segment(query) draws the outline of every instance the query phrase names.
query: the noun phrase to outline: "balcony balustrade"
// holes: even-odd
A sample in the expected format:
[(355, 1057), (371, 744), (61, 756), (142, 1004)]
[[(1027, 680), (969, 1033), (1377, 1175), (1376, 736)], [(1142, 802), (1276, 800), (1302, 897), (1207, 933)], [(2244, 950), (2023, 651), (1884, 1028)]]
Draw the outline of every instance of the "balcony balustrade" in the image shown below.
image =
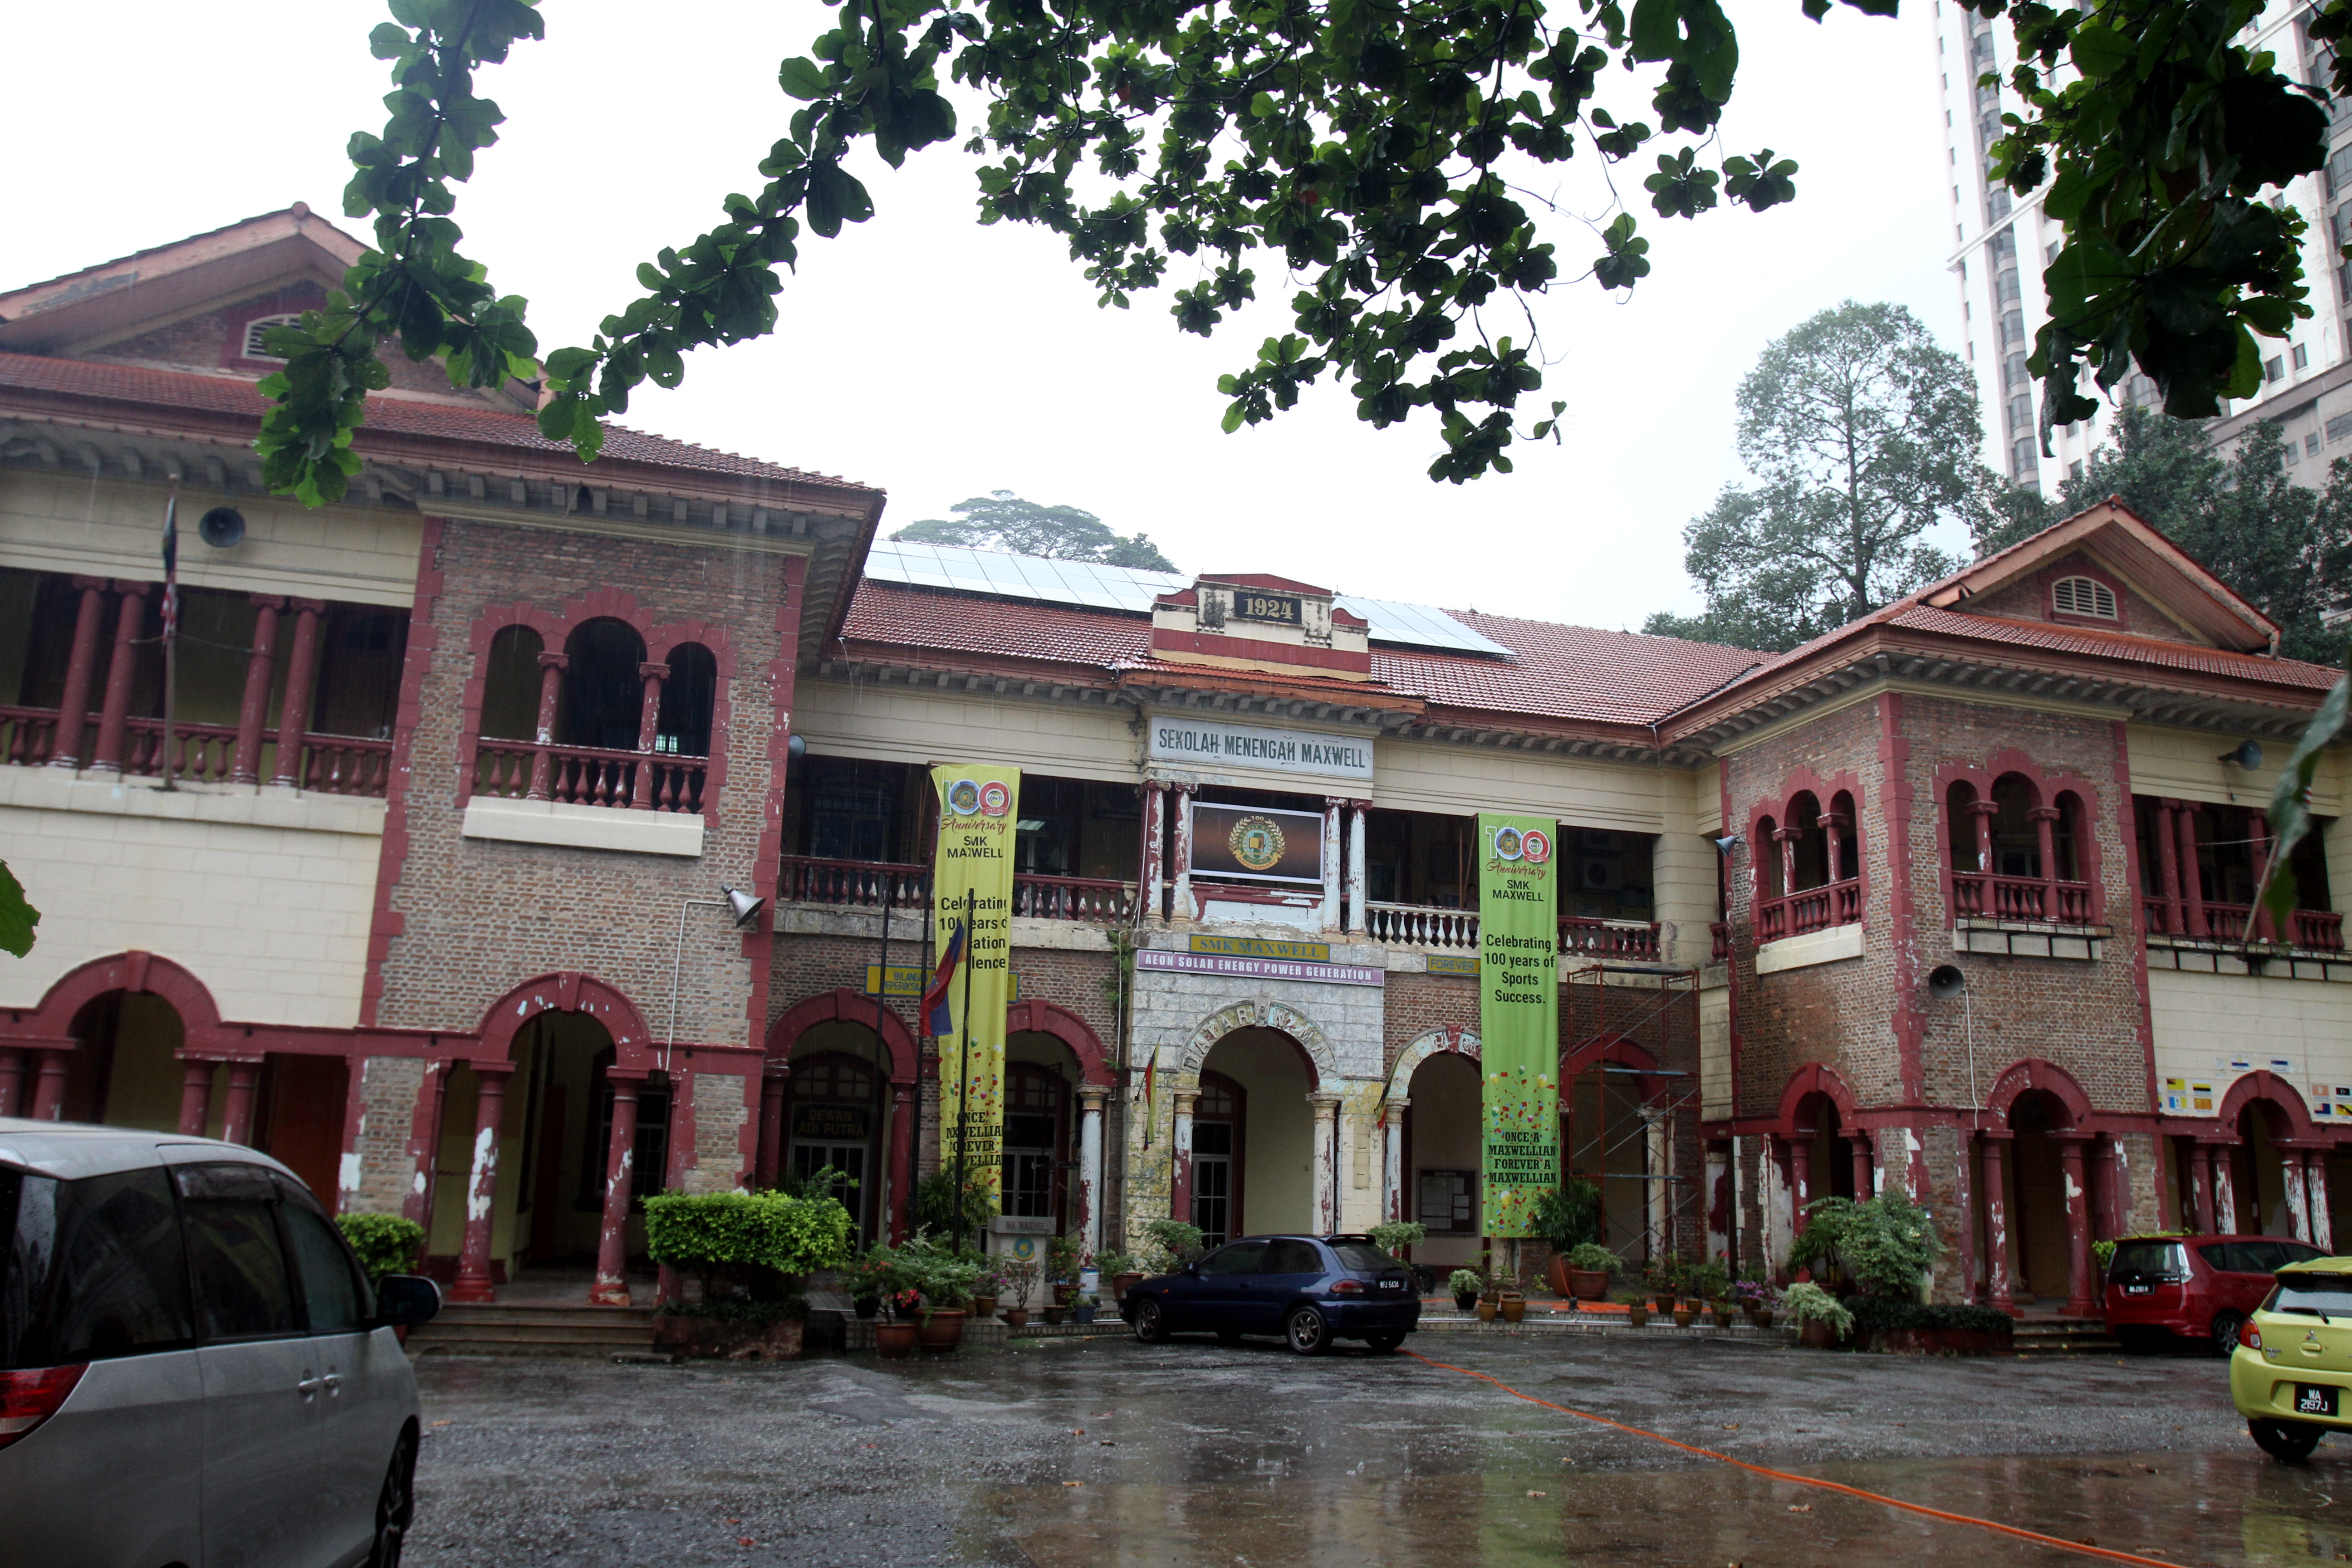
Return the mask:
[[(1366, 907), (1368, 940), (1382, 945), (1475, 952), (1479, 947), (1479, 918), (1476, 911), (1448, 908), (1368, 902)], [(1655, 963), (1660, 953), (1659, 927), (1654, 923), (1570, 916), (1559, 919), (1559, 952), (1593, 958)]]
[(1862, 917), (1861, 886), (1855, 879), (1800, 891), (1781, 898), (1759, 900), (1756, 911), (1756, 940), (1760, 943), (1858, 922)]
[(702, 810), (708, 760), (662, 753), (486, 740), (478, 743), (473, 795), (511, 799), (538, 798), (563, 804), (696, 814)]
[[(167, 749), (162, 719), (133, 716), (126, 720), (121, 773), (131, 777), (161, 777), (168, 759), (173, 780), (197, 784), (229, 783), (236, 764), (236, 726), (175, 721)], [(303, 735), (299, 784), (307, 791), (373, 798), (384, 798), (389, 776), (391, 740), (312, 733)], [(0, 763), (33, 767), (47, 763), (55, 755), (59, 714), (55, 710), (0, 705)], [(278, 731), (262, 731), (261, 742), (273, 748), (281, 742)]]
[[(2257, 943), (2272, 941), (2252, 920), (2252, 906), (2206, 902), (2201, 905), (2206, 931), (2201, 939), (2188, 930), (2185, 915), (2177, 918), (2167, 897), (2144, 895), (2141, 903), (2147, 936), (2235, 942), (2247, 941), (2250, 928)], [(2337, 911), (2297, 910), (2289, 912), (2286, 928), (2277, 940), (2293, 948), (2321, 952), (2344, 952), (2343, 915)]]
[[(887, 904), (901, 910), (920, 910), (930, 897), (930, 868), (921, 865), (787, 856), (781, 859), (778, 901), (842, 908), (880, 910)], [(1135, 884), (1113, 879), (1015, 874), (1012, 913), (1017, 917), (1106, 924), (1129, 921), (1134, 910)]]
[(1952, 874), (1953, 905), (1955, 916), (2067, 924), (2089, 924), (2093, 917), (2092, 886), (2084, 882), (2009, 877), (1990, 874), (1956, 872)]

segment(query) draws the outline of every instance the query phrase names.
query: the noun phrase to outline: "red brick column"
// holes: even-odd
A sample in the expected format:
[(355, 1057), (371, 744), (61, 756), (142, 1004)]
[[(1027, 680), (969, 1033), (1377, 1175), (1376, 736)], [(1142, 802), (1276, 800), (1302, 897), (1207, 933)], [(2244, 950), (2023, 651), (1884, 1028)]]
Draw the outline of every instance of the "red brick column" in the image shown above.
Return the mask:
[(526, 799), (549, 800), (551, 763), (546, 748), (551, 746), (563, 672), (569, 664), (567, 654), (543, 651), (537, 656), (541, 673), (541, 689), (535, 731), (538, 751), (535, 754)]
[(130, 701), (136, 660), (135, 643), (142, 624), (146, 595), (152, 585), (145, 583), (117, 583), (116, 587), (121, 595), (115, 635), (104, 689), (97, 742), (90, 766), (93, 771), (120, 772), (122, 766)]
[(614, 1071), (607, 1074), (614, 1099), (596, 1273), (589, 1301), (593, 1305), (629, 1306), (632, 1300), (625, 1276), (625, 1233), (634, 1186), (634, 1151), (637, 1117), (637, 1099), (646, 1073)]
[(2200, 1139), (2191, 1148), (2192, 1228), (2196, 1234), (2213, 1234), (2216, 1229), (2216, 1204), (2212, 1146)]
[(1146, 918), (1160, 919), (1163, 863), (1164, 813), (1167, 796), (1166, 786), (1153, 780), (1141, 784), (1141, 840), (1138, 894)]
[(759, 1188), (773, 1187), (783, 1152), (782, 1131), (784, 1104), (790, 1079), (790, 1067), (788, 1062), (772, 1061), (764, 1066), (761, 1081), (760, 1119), (753, 1176)]
[(2178, 833), (2181, 894), (2186, 934), (2201, 939), (2208, 935), (2196, 847), (2195, 823), (2199, 808), (2194, 803), (2182, 803), (2175, 814), (2175, 820)]
[(1192, 807), (1195, 786), (1190, 784), (1179, 784), (1172, 786), (1174, 793), (1172, 809), (1176, 812), (1172, 874), (1173, 889), (1171, 917), (1188, 922), (1195, 919), (1191, 894), (1191, 880), (1192, 862)]
[[(911, 1171), (917, 1085), (913, 1080), (894, 1081), (892, 1087), (892, 1110), (887, 1169), (894, 1177)], [(887, 1235), (893, 1246), (904, 1242), (909, 1228), (907, 1216), (911, 1215), (914, 1194), (910, 1184), (895, 1213), (887, 1216)], [(884, 1234), (881, 1218), (877, 1218), (877, 1234)]]
[[(1992, 848), (1992, 822), (1999, 810), (1998, 804), (1988, 797), (1970, 802), (1969, 810), (1974, 817), (1979, 875), (1990, 875), (1995, 868)], [(1989, 898), (1985, 913), (1993, 913)]]
[(311, 711), (319, 623), (326, 606), (322, 600), (295, 599), (288, 601), (296, 613), (295, 629), (288, 658), (288, 675), (278, 730), (278, 748), (271, 784), (299, 787), (305, 783), (302, 757)]
[(2179, 802), (2166, 798), (2159, 805), (2155, 830), (2165, 903), (2166, 933), (2178, 936), (2185, 933), (2180, 864), (2178, 843), (2178, 819)]
[(1984, 1209), (1988, 1247), (1989, 1306), (2013, 1317), (2021, 1316), (2014, 1302), (2010, 1258), (2012, 1239), (2007, 1224), (2005, 1168), (2007, 1146), (2015, 1134), (2007, 1129), (1983, 1129)]
[(261, 1063), (240, 1061), (230, 1064), (230, 1079), (225, 1102), (222, 1137), (225, 1142), (250, 1145), (253, 1134), (253, 1114)]
[(644, 686), (640, 730), (637, 749), (640, 754), (629, 804), (635, 808), (646, 809), (653, 805), (653, 778), (655, 768), (655, 749), (658, 737), (658, 718), (663, 685), (671, 670), (667, 663), (641, 662), (638, 668)]
[(474, 1063), (478, 1084), (476, 1131), (470, 1168), (464, 1231), (458, 1268), (448, 1299), (455, 1301), (485, 1303), (496, 1300), (490, 1268), (491, 1230), (497, 1178), (498, 1146), (506, 1080), (514, 1069), (509, 1063)]
[(1792, 1216), (1792, 1234), (1801, 1234), (1807, 1224), (1806, 1205), (1810, 1201), (1810, 1146), (1803, 1139), (1790, 1138), (1788, 1142)]
[(2057, 806), (2045, 805), (2031, 808), (2028, 815), (2036, 830), (2038, 860), (2041, 870), (2042, 919), (2054, 921), (2059, 917), (2059, 907), (2054, 883), (2058, 880), (2054, 845), (2054, 829), (2063, 814)]
[(204, 1136), (209, 1119), (210, 1104), (216, 1064), (210, 1060), (184, 1058), (183, 1093), (176, 1131), (183, 1136), (198, 1137)]
[(69, 580), (80, 595), (61, 700), (58, 728), (48, 764), (73, 769), (79, 767), (90, 688), (93, 682), (99, 642), (102, 630), (106, 579), (76, 575)]
[(71, 1047), (40, 1049), (34, 1051), (36, 1077), (29, 1109), (26, 1114), (34, 1121), (61, 1121), (71, 1049)]
[(2094, 1298), (2092, 1238), (2084, 1147), (2095, 1134), (2079, 1131), (2056, 1131), (2051, 1135), (2060, 1145), (2066, 1218), (2069, 1292), (2063, 1310), (2070, 1317), (2087, 1317), (2095, 1314), (2098, 1306)]
[(250, 597), (257, 609), (257, 618), (245, 674), (236, 751), (230, 779), (233, 784), (256, 784), (259, 777), (259, 758), (268, 695), (273, 678), (278, 615), (286, 601), (282, 597), (257, 595)]

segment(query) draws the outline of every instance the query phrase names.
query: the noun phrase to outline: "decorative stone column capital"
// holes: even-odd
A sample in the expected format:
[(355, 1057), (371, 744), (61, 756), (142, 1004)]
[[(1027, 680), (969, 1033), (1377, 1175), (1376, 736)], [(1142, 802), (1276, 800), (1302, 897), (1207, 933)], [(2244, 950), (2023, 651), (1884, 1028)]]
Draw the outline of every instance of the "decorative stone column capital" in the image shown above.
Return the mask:
[(1095, 1085), (1079, 1085), (1076, 1090), (1082, 1110), (1090, 1113), (1099, 1112), (1103, 1108), (1111, 1091), (1106, 1087)]
[(1339, 1093), (1323, 1090), (1309, 1091), (1307, 1098), (1318, 1120), (1328, 1120), (1335, 1117), (1343, 1099)]
[(1180, 1115), (1191, 1115), (1202, 1091), (1197, 1088), (1176, 1088), (1171, 1091), (1176, 1113)]
[(537, 665), (543, 669), (549, 668), (562, 669), (568, 668), (568, 654), (561, 651), (542, 651), (536, 656)]
[(638, 673), (641, 679), (653, 679), (666, 680), (670, 677), (671, 668), (669, 664), (661, 662), (641, 661), (638, 667)]

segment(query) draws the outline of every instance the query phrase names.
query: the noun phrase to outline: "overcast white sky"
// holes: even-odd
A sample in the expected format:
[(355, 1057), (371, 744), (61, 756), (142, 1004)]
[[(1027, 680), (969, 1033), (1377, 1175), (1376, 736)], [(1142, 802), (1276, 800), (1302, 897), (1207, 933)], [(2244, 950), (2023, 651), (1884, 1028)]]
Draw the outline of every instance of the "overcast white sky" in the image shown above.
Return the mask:
[[(1765, 342), (1843, 298), (1901, 301), (1959, 352), (1928, 7), (1920, 0), (1898, 21), (1839, 10), (1819, 26), (1780, 0), (1736, 8), (1744, 60), (1725, 140), (1736, 151), (1769, 145), (1800, 162), (1798, 203), (1760, 216), (1738, 209), (1669, 224), (1641, 208), (1654, 271), (1622, 300), (1587, 283), (1560, 287), (1538, 309), (1552, 364), (1543, 397), (1568, 400), (1562, 445), (1514, 447), (1518, 471), (1456, 488), (1423, 477), (1436, 443), (1427, 422), (1378, 433), (1358, 424), (1345, 391), (1328, 383), (1272, 425), (1222, 436), (1216, 375), (1246, 363), (1276, 320), (1231, 323), (1208, 342), (1177, 333), (1162, 294), (1106, 312), (1050, 235), (972, 222), (969, 161), (950, 146), (865, 171), (878, 216), (835, 242), (809, 241), (772, 340), (697, 355), (680, 391), (641, 395), (625, 424), (887, 488), (886, 532), (993, 488), (1093, 510), (1121, 531), (1148, 531), (1181, 569), (1272, 571), (1361, 594), (1615, 627), (1698, 603), (1681, 572), (1680, 528), (1738, 473), (1733, 392)], [(301, 200), (338, 215), (348, 132), (381, 129), (384, 68), (365, 49), (382, 6), (338, 0), (234, 0), (219, 7), (131, 0), (104, 13), (105, 90), (72, 71), (22, 73), (0, 100), (0, 143), (16, 149), (0, 248), (0, 288), (31, 282)], [(509, 121), (461, 196), (457, 217), (500, 291), (526, 294), (543, 350), (580, 341), (629, 298), (635, 263), (709, 226), (725, 192), (757, 188), (756, 163), (791, 112), (773, 83), (776, 60), (804, 50), (831, 14), (814, 1), (672, 0), (657, 8), (607, 0), (547, 0), (549, 36), (483, 78)], [(94, 14), (50, 5), (18, 9), (8, 28), (17, 59), (87, 58)], [(1565, 215), (1548, 232), (1578, 271), (1601, 247)]]

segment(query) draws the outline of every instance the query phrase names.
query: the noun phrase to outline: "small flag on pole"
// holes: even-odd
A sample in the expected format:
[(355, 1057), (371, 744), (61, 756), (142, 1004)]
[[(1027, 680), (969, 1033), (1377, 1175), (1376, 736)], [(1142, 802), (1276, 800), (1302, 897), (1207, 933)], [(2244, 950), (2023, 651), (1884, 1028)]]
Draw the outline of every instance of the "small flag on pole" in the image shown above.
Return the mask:
[(178, 612), (176, 565), (177, 562), (176, 491), (175, 486), (168, 500), (162, 544), (162, 556), (164, 573), (164, 590), (163, 603), (163, 634), (167, 642), (175, 635)]
[(949, 942), (940, 955), (933, 979), (921, 1000), (926, 1031), (936, 1038), (953, 1033), (952, 1012), (949, 999), (951, 984), (964, 952), (965, 931), (963, 921), (955, 924)]

